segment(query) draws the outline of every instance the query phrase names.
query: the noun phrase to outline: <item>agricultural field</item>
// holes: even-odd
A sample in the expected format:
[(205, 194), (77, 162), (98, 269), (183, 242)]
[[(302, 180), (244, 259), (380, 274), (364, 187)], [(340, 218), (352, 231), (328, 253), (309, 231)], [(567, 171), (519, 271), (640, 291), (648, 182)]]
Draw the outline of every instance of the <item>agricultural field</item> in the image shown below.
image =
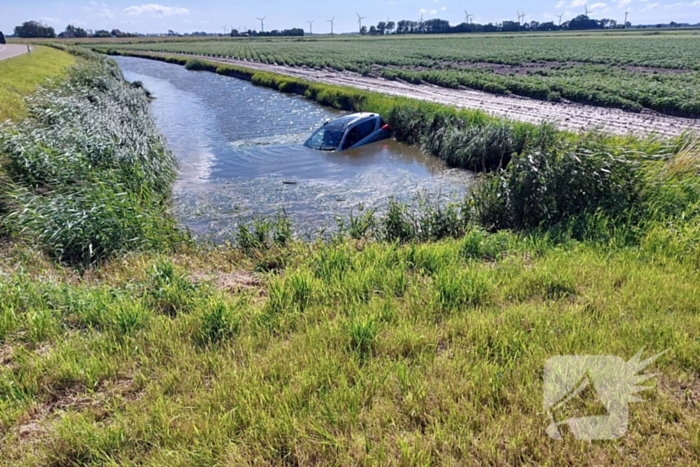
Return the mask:
[(300, 39), (261, 38), (249, 39), (136, 42), (111, 42), (109, 48), (116, 50), (137, 50), (217, 56), (273, 64), (355, 72), (363, 75), (419, 83), (425, 82), (448, 88), (469, 88), (497, 94), (511, 94), (552, 101), (564, 100), (637, 111), (649, 109), (664, 113), (691, 116), (700, 116), (700, 34), (696, 31), (659, 33), (575, 34), (401, 36), (367, 38), (326, 36)]

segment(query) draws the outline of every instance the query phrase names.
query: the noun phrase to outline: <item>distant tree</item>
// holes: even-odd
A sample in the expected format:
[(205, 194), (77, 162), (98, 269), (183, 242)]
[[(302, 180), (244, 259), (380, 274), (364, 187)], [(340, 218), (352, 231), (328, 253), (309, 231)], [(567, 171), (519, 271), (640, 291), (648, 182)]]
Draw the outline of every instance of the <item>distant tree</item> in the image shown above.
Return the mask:
[(230, 33), (230, 36), (235, 37), (239, 35), (239, 33), (237, 29), (232, 29)]
[(598, 21), (591, 19), (585, 15), (579, 15), (568, 22), (568, 29), (573, 30), (582, 30), (599, 29), (600, 25)]
[(366, 26), (362, 26), (360, 30), (360, 34), (362, 35), (366, 35), (367, 33), (367, 28)]
[(97, 30), (93, 35), (92, 37), (99, 38), (108, 38), (112, 37), (111, 33), (109, 31), (105, 30)]
[(17, 37), (24, 38), (55, 38), (56, 36), (54, 29), (52, 27), (46, 26), (39, 22), (35, 21), (28, 21), (14, 28), (14, 32)]
[(436, 18), (434, 19), (427, 20), (423, 22), (423, 32), (428, 33), (445, 33), (450, 32), (450, 26), (448, 21)]
[(557, 30), (559, 29), (557, 25), (553, 22), (546, 22), (544, 23), (539, 23), (536, 29), (539, 31), (552, 31)]
[(395, 29), (396, 25), (394, 21), (388, 21), (390, 22), (386, 23), (386, 29), (388, 34), (391, 34), (394, 29)]
[(83, 38), (89, 36), (86, 30), (82, 28), (73, 26), (74, 25), (68, 25), (64, 32), (60, 33), (58, 37), (63, 38)]
[(377, 24), (376, 29), (377, 30), (379, 34), (384, 34), (386, 29), (386, 22), (382, 21)]
[(599, 23), (602, 28), (607, 29), (613, 29), (617, 27), (617, 21), (613, 19), (601, 19)]
[(369, 34), (372, 35), (377, 35), (380, 33), (378, 29), (373, 24), (371, 27), (370, 25)]
[(504, 21), (501, 26), (501, 30), (505, 32), (511, 32), (520, 31), (521, 27), (521, 26), (518, 22), (512, 21)]
[(0, 44), (6, 44), (6, 40), (4, 35), (1, 30), (0, 33)]

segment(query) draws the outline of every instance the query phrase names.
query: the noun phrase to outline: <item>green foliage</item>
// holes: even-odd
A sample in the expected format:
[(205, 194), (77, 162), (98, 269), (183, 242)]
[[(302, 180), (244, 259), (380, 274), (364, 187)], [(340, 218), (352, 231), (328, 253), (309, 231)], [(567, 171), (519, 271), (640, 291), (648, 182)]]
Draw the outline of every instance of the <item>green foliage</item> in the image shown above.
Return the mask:
[(231, 338), (238, 332), (241, 324), (241, 319), (235, 307), (229, 304), (217, 301), (208, 304), (199, 316), (198, 325), (198, 331), (195, 337), (195, 341), (202, 345), (207, 345), (216, 344)]
[(207, 64), (203, 61), (199, 59), (193, 58), (189, 58), (185, 63), (185, 69), (192, 71), (215, 71), (217, 67), (213, 67)]
[(348, 345), (351, 351), (355, 352), (358, 356), (360, 360), (365, 360), (372, 355), (375, 341), (379, 331), (378, 325), (374, 318), (365, 316), (363, 317), (354, 317), (346, 326), (345, 331), (348, 337)]
[(28, 100), (29, 119), (7, 126), (0, 131), (0, 150), (4, 156), (3, 170), (8, 180), (1, 189), (1, 203), (6, 213), (1, 221), (9, 233), (35, 242), (56, 259), (75, 264), (85, 264), (128, 251), (169, 246), (182, 239), (166, 211), (175, 174), (175, 160), (149, 113), (147, 93), (141, 88), (132, 86), (124, 80), (116, 64), (109, 60), (87, 54), (83, 62), (70, 71), (65, 81), (39, 91)]
[(623, 220), (632, 225), (644, 218), (642, 201), (645, 188), (643, 181), (642, 160), (636, 153), (598, 146), (595, 142), (588, 148), (585, 141), (577, 146), (563, 148), (560, 152), (551, 150), (546, 152), (534, 151), (514, 158), (504, 172), (491, 176), (473, 191), (474, 205), (479, 223), (492, 230), (548, 228), (566, 223), (577, 231), (591, 217), (598, 213), (611, 220)]

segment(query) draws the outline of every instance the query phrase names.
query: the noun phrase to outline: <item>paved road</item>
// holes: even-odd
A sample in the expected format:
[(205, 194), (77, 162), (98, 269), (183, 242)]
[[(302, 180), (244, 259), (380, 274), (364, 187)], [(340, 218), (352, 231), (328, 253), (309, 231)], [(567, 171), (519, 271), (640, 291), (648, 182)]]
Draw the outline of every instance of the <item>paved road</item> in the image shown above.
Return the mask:
[(0, 45), (0, 60), (2, 60), (10, 58), (27, 53), (27, 46), (25, 45), (7, 44), (9, 45)]

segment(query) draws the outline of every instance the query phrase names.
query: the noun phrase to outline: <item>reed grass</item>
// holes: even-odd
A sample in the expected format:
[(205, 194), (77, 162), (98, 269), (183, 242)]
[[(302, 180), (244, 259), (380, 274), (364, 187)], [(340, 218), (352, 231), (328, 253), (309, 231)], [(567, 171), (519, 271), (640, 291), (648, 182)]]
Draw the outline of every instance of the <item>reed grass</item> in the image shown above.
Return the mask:
[(29, 118), (7, 126), (0, 131), (0, 149), (4, 179), (0, 193), (1, 224), (7, 234), (18, 240), (32, 242), (58, 260), (83, 265), (131, 250), (163, 246), (183, 240), (166, 212), (175, 175), (175, 161), (148, 110), (149, 97), (141, 87), (131, 85), (124, 80), (116, 64), (103, 57), (84, 55), (82, 62), (68, 72), (65, 80), (41, 89), (26, 100)]

